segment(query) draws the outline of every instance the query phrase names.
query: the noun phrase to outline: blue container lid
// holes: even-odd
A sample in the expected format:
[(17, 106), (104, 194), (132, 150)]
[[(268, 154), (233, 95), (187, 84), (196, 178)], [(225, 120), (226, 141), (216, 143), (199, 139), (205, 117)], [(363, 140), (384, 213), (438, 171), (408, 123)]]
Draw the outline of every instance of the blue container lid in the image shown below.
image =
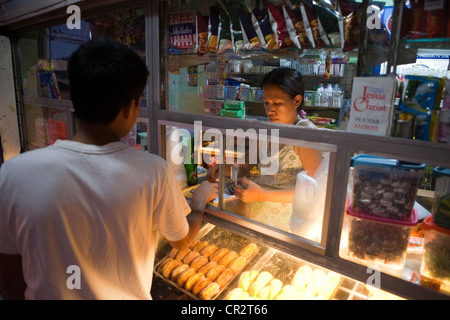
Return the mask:
[(355, 167), (359, 165), (364, 165), (383, 168), (395, 169), (413, 171), (420, 171), (425, 169), (426, 164), (420, 164), (402, 161), (397, 160), (395, 159), (385, 158), (363, 154), (360, 154), (353, 157), (351, 163), (352, 166)]
[(436, 167), (433, 169), (433, 173), (432, 176), (434, 179), (439, 178), (446, 176), (450, 177), (450, 169), (448, 168), (440, 167)]

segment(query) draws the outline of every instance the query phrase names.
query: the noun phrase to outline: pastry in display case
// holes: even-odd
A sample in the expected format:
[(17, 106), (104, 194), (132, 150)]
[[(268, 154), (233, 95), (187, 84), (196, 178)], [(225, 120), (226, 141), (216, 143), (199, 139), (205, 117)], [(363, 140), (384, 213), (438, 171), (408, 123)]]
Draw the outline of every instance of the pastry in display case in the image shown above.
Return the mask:
[(161, 241), (158, 250), (154, 272), (155, 276), (151, 295), (156, 300), (339, 300), (400, 299), (401, 298), (376, 288), (351, 279), (338, 273), (310, 263), (247, 238), (217, 226), (207, 223), (202, 227), (195, 243), (188, 248), (181, 250), (173, 249), (167, 241)]

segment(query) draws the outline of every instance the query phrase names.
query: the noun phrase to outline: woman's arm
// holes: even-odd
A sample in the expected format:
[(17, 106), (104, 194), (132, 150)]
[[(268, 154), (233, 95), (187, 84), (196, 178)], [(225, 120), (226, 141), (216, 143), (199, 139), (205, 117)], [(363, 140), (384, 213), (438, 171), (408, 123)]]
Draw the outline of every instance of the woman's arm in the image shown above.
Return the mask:
[(302, 147), (294, 146), (294, 152), (298, 155), (303, 166), (303, 170), (307, 171), (308, 176), (313, 177), (321, 163), (323, 156), (322, 152), (319, 150)]
[(265, 201), (285, 203), (292, 203), (294, 197), (295, 189), (277, 190), (273, 190), (265, 189), (260, 186), (247, 178), (242, 178), (242, 183), (245, 187), (243, 188), (238, 185), (234, 187), (236, 197), (245, 203), (257, 201)]

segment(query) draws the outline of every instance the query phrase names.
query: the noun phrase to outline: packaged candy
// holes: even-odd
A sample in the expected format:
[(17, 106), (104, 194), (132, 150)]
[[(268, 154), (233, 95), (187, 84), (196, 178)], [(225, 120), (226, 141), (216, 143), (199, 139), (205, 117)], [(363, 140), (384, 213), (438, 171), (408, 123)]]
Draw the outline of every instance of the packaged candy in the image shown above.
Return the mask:
[(273, 34), (275, 34), (276, 41), (279, 48), (293, 47), (294, 45), (287, 31), (286, 22), (284, 18), (283, 9), (281, 5), (275, 5), (267, 1), (265, 3), (268, 9)]
[(196, 38), (197, 34), (196, 29), (196, 14), (193, 10), (188, 12), (177, 12), (169, 13), (168, 17), (169, 21), (169, 27), (170, 45), (169, 52), (178, 54), (187, 53), (196, 53)]
[(229, 1), (222, 0), (217, 1), (222, 7), (222, 8), (227, 14), (230, 20), (230, 27), (232, 35), (232, 41), (234, 50), (237, 54), (242, 50), (244, 46), (243, 35), (239, 18), (239, 13), (238, 15), (239, 10), (243, 8), (239, 0), (227, 0)]

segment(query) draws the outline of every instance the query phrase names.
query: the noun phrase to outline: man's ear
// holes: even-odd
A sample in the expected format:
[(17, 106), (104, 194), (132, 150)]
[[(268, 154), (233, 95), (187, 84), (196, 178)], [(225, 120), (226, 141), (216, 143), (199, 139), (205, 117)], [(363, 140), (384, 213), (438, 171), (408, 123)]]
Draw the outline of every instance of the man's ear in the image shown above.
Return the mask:
[(127, 119), (132, 116), (132, 108), (136, 107), (135, 106), (135, 100), (133, 99), (122, 109), (122, 113), (124, 118)]

